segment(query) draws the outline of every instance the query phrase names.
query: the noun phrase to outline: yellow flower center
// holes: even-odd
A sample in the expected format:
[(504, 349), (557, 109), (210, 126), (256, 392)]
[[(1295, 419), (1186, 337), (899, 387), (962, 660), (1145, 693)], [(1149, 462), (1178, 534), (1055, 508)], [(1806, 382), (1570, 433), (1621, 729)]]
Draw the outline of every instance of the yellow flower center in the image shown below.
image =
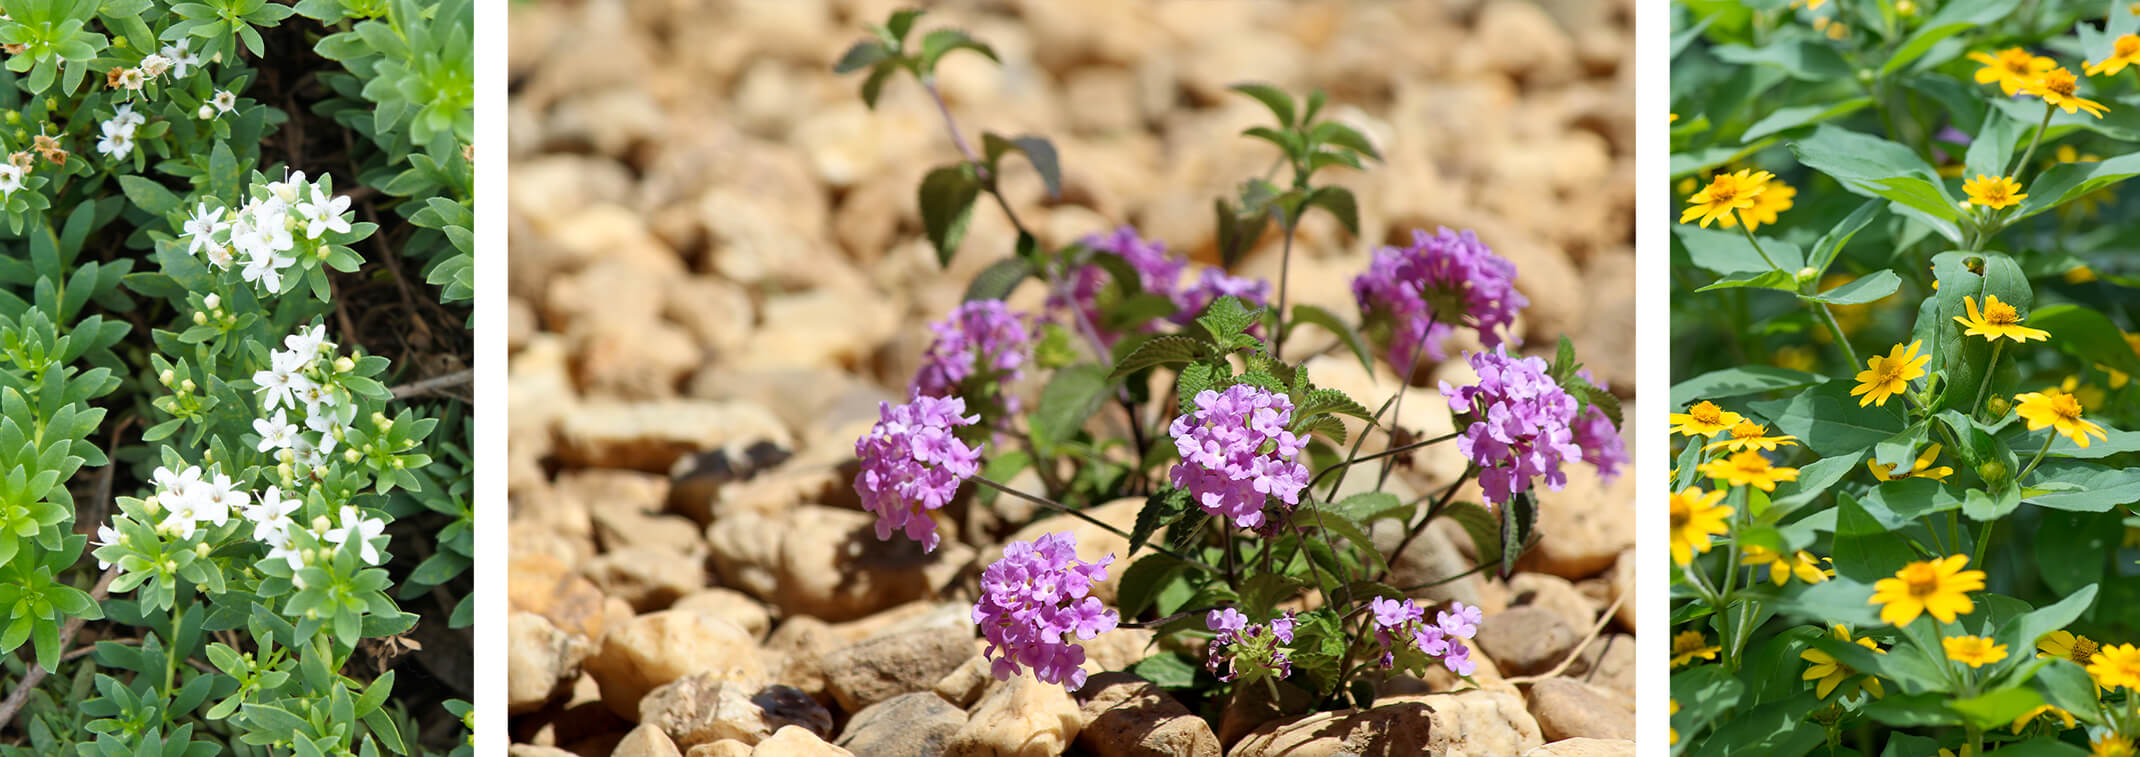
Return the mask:
[(2129, 57), (2140, 53), (2140, 36), (2122, 36), (2114, 42), (2114, 57)]
[(1684, 528), (1692, 520), (1692, 510), (1688, 502), (1683, 498), (1675, 496), (1671, 502), (1671, 527), (1675, 532)]
[(2050, 399), (2050, 410), (2059, 420), (2070, 422), (2078, 421), (2082, 413), (2082, 408), (2075, 395), (2065, 394), (2060, 394)]
[(1982, 315), (1986, 323), (1993, 326), (2012, 326), (2018, 324), (2021, 320), (2017, 310), (2009, 304), (2001, 302), (1987, 304)]
[(2095, 657), (2099, 650), (2099, 643), (2084, 637), (2076, 636), (2069, 653), (2069, 659), (2078, 664), (2085, 666)]
[(1770, 470), (1771, 466), (1767, 459), (1758, 454), (1748, 454), (1736, 455), (1732, 461), (1734, 469), (1740, 473), (1751, 474), (1762, 474)]
[(1713, 425), (1722, 422), (1721, 409), (1714, 404), (1705, 401), (1690, 409), (1689, 415), (1700, 423)]
[(1760, 438), (1765, 432), (1765, 426), (1747, 421), (1740, 423), (1733, 427), (1732, 433), (1735, 438)]
[(1982, 192), (1985, 202), (1992, 204), (2002, 203), (2008, 200), (2010, 195), (2004, 183), (1995, 183), (1984, 188)]
[(2009, 75), (2018, 76), (2024, 76), (2030, 74), (2029, 65), (2032, 57), (2023, 53), (2018, 55), (2002, 55), (2001, 62)]
[(1938, 570), (1930, 563), (1914, 563), (1905, 567), (1901, 576), (1912, 598), (1921, 599), (1937, 594), (1942, 582)]
[(1673, 652), (1675, 656), (1700, 650), (1705, 646), (1706, 639), (1698, 632), (1685, 632), (1674, 637)]
[(2044, 88), (2062, 97), (2069, 97), (2074, 95), (2077, 89), (2077, 80), (2071, 74), (2055, 71), (2044, 76), (2042, 82)]

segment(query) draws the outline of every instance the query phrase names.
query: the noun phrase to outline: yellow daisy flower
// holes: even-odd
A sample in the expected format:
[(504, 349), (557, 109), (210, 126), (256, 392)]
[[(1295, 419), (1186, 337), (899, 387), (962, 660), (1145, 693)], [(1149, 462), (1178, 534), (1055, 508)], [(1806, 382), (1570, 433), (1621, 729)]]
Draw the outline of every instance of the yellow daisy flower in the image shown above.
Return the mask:
[(2063, 630), (2056, 630), (2046, 634), (2036, 642), (2039, 658), (2064, 658), (2084, 667), (2091, 664), (2101, 648), (2099, 643), (2082, 635)]
[(1712, 478), (1725, 480), (1732, 486), (1753, 486), (1765, 492), (1774, 492), (1777, 482), (1797, 480), (1798, 472), (1796, 468), (1774, 467), (1760, 452), (1748, 450), (1735, 453), (1725, 458), (1710, 461), (1699, 466), (1698, 471)]
[(1726, 214), (1718, 217), (1718, 225), (1722, 228), (1733, 228), (1742, 218), (1748, 231), (1754, 231), (1763, 225), (1776, 223), (1779, 213), (1791, 209), (1797, 190), (1779, 180), (1770, 180), (1762, 192), (1757, 195), (1752, 206), (1735, 214)]
[[(1678, 735), (1675, 726), (1669, 729), (1669, 740), (1668, 745), (1676, 745), (1678, 741)], [(1669, 700), (1669, 706), (1668, 715), (1675, 715), (1679, 712), (1680, 708), (1675, 699)]]
[(1897, 627), (1905, 626), (1925, 612), (1943, 622), (1954, 622), (1956, 617), (1973, 612), (1974, 604), (1967, 593), (1983, 589), (1986, 573), (1976, 570), (1963, 570), (1969, 559), (1967, 555), (1955, 555), (1941, 559), (1913, 562), (1898, 571), (1894, 577), (1877, 581), (1869, 604), (1881, 605), (1881, 620)]
[(1671, 524), (1670, 550), (1675, 563), (1685, 565), (1691, 562), (1695, 553), (1707, 553), (1711, 548), (1711, 537), (1728, 533), (1727, 519), (1735, 512), (1734, 508), (1716, 504), (1726, 495), (1724, 491), (1704, 493), (1697, 487), (1689, 487), (1672, 495), (1670, 500)]
[(1802, 582), (1810, 584), (1823, 582), (1834, 575), (1832, 569), (1824, 570), (1816, 559), (1808, 552), (1801, 550), (1790, 556), (1785, 556), (1761, 546), (1748, 544), (1744, 546), (1740, 564), (1744, 566), (1768, 565), (1772, 582), (1781, 587), (1794, 575)]
[(2033, 431), (2048, 427), (2072, 440), (2075, 445), (2084, 449), (2090, 445), (2089, 434), (2107, 440), (2107, 434), (2101, 427), (2091, 422), (2081, 419), (2082, 405), (2076, 396), (2053, 389), (2040, 393), (2026, 393), (2016, 396), (2017, 413), (2026, 421), (2028, 430)]
[(2064, 727), (2060, 730), (2070, 730), (2077, 727), (2076, 719), (2070, 712), (2049, 704), (2044, 704), (2033, 709), (2016, 718), (2012, 725), (2012, 732), (2017, 735), (2021, 733), (2028, 723), (2040, 717), (2057, 722), (2062, 722)]
[(1883, 406), (1890, 397), (1908, 392), (1909, 382), (1926, 374), (1925, 368), (1930, 358), (1929, 354), (1920, 355), (1921, 341), (1914, 341), (1906, 347), (1896, 344), (1886, 356), (1875, 355), (1867, 360), (1868, 369), (1858, 373), (1855, 380), (1860, 383), (1849, 393), (1853, 396), (1863, 395), (1860, 402), (1861, 407), (1868, 405)]
[(1735, 412), (1723, 410), (1712, 402), (1702, 401), (1693, 406), (1685, 413), (1673, 413), (1669, 417), (1673, 433), (1691, 436), (1711, 436), (1737, 425), (1745, 420), (1743, 416)]
[(1713, 221), (1727, 214), (1752, 208), (1774, 174), (1764, 171), (1743, 169), (1735, 173), (1720, 173), (1715, 175), (1708, 186), (1687, 199), (1689, 206), (1680, 219), (1681, 224), (1699, 219), (1699, 225), (1705, 228)]
[(1978, 174), (1976, 179), (1964, 182), (1963, 188), (1971, 204), (1996, 209), (2017, 205), (2028, 196), (2022, 193), (2020, 184), (2011, 177), (1988, 177), (1983, 174)]
[(2090, 757), (2135, 757), (2136, 753), (2135, 746), (2130, 739), (2114, 733), (2107, 732), (2091, 741)]
[(1942, 638), (1942, 645), (1949, 659), (1967, 665), (1973, 669), (2001, 661), (2007, 657), (2006, 646), (1994, 643), (1991, 638), (1969, 635)]
[(1979, 84), (1998, 83), (2005, 95), (2011, 96), (2021, 91), (2024, 85), (2057, 65), (2052, 59), (2033, 55), (2018, 46), (1999, 51), (1996, 56), (1981, 52), (1972, 52), (1967, 57), (1985, 65), (1975, 73), (1975, 79)]
[(1931, 467), (1942, 449), (1940, 443), (1932, 443), (1916, 458), (1910, 471), (1894, 473), (1895, 466), (1882, 465), (1875, 460), (1867, 460), (1868, 467), (1875, 479), (1882, 482), (1909, 478), (1928, 478), (1936, 480), (1942, 480), (1954, 472), (1952, 468), (1947, 466)]
[(1708, 643), (1704, 634), (1697, 630), (1687, 630), (1674, 636), (1670, 667), (1675, 668), (1685, 666), (1697, 659), (1706, 660), (1715, 660), (1721, 650), (1720, 646)]
[(2140, 66), (2140, 35), (2128, 33), (2120, 36), (2114, 41), (2111, 55), (2099, 63), (2084, 62), (2084, 69), (2087, 75), (2115, 75), (2129, 65)]
[(1795, 436), (1790, 435), (1766, 436), (1766, 426), (1750, 421), (1742, 421), (1731, 428), (1731, 438), (1713, 442), (1704, 446), (1705, 450), (1725, 448), (1735, 451), (1747, 449), (1758, 449), (1772, 452), (1781, 446), (1793, 446), (1797, 444)]
[(2077, 80), (2071, 72), (2061, 66), (2045, 72), (2022, 86), (2021, 93), (2041, 97), (2048, 104), (2058, 107), (2069, 115), (2081, 109), (2100, 119), (2108, 108), (2101, 103), (2077, 96)]
[(1965, 335), (1983, 336), (1987, 341), (2005, 337), (2019, 343), (2024, 343), (2030, 339), (2048, 340), (2048, 331), (2021, 326), (2022, 317), (2012, 305), (2000, 301), (1996, 295), (1987, 295), (1981, 312), (1974, 297), (1965, 296), (1965, 307), (1969, 316), (1956, 316), (1953, 320), (1966, 326)]
[[(1817, 681), (1816, 694), (1824, 700), (1841, 684), (1859, 672), (1824, 651), (1809, 648), (1801, 652), (1801, 659), (1811, 664), (1801, 676), (1802, 680)], [(1869, 638), (1851, 639), (1848, 629), (1839, 623), (1830, 629), (1830, 635), (1839, 640), (1857, 644), (1880, 654), (1885, 654), (1885, 650)], [(1876, 698), (1885, 696), (1882, 686), (1876, 677), (1868, 676), (1862, 683), (1863, 688), (1871, 692)]]

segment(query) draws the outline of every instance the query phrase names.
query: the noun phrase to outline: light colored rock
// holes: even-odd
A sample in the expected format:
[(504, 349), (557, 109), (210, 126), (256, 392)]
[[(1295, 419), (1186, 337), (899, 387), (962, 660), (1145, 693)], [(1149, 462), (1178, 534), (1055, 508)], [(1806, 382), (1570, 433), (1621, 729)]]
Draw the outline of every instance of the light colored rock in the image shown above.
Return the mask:
[(932, 693), (948, 702), (961, 708), (969, 707), (982, 696), (995, 681), (991, 672), (991, 664), (985, 656), (978, 654), (965, 660), (962, 664), (933, 685)]
[(823, 663), (829, 690), (844, 711), (854, 713), (898, 695), (927, 690), (975, 654), (971, 627), (961, 626), (921, 629), (877, 637), (836, 651), (826, 656)]
[(944, 753), (950, 739), (966, 721), (966, 714), (959, 708), (931, 692), (913, 692), (892, 697), (854, 713), (835, 743), (857, 754), (875, 757), (932, 757)]
[(1613, 739), (1633, 739), (1635, 730), (1634, 712), (1627, 697), (1569, 679), (1551, 678), (1532, 684), (1529, 691), (1529, 709), (1546, 738), (1554, 740), (1581, 737)]
[(637, 717), (640, 700), (650, 690), (687, 675), (702, 674), (751, 689), (769, 680), (750, 634), (731, 623), (696, 612), (662, 611), (633, 618), (606, 636), (599, 652), (583, 665), (600, 685), (604, 704), (622, 717)]
[(997, 686), (974, 706), (967, 721), (949, 740), (945, 754), (949, 757), (1055, 757), (1065, 751), (1083, 726), (1083, 718), (1077, 703), (1060, 685), (1043, 683), (1027, 674), (1017, 676)]
[(510, 746), (507, 753), (508, 757), (577, 757), (574, 753), (554, 747), (524, 744), (515, 744)]
[(1474, 640), (1487, 655), (1493, 659), (1504, 672), (1520, 675), (1541, 673), (1559, 664), (1580, 639), (1582, 633), (1570, 627), (1554, 612), (1538, 607), (1520, 606), (1485, 618)]
[(508, 604), (511, 609), (541, 614), (559, 629), (592, 640), (601, 640), (606, 629), (605, 596), (593, 583), (572, 571), (555, 558), (547, 555), (515, 557), (509, 567)]
[(508, 708), (510, 713), (521, 714), (539, 709), (557, 694), (562, 684), (577, 677), (581, 663), (592, 650), (592, 643), (586, 638), (560, 630), (542, 615), (530, 612), (514, 612), (508, 620)]
[(1518, 573), (1510, 578), (1509, 585), (1512, 594), (1510, 602), (1514, 606), (1533, 606), (1548, 610), (1559, 616), (1568, 628), (1586, 631), (1597, 619), (1598, 608), (1569, 581), (1549, 574), (1533, 573)]
[(1086, 698), (1081, 707), (1081, 717), (1086, 721), (1077, 738), (1078, 746), (1100, 757), (1152, 757), (1175, 756), (1218, 757), (1221, 753), (1217, 737), (1209, 724), (1148, 681), (1128, 673), (1103, 673), (1091, 677), (1080, 694)]
[(1633, 740), (1615, 739), (1581, 738), (1560, 739), (1523, 753), (1523, 757), (1633, 757), (1636, 753)]
[(695, 746), (685, 753), (685, 757), (750, 757), (753, 751), (752, 745), (733, 740), (723, 740), (707, 744), (703, 744)]
[(738, 591), (721, 587), (709, 587), (689, 594), (679, 599), (669, 607), (674, 610), (699, 612), (728, 621), (742, 628), (754, 638), (763, 638), (772, 624), (770, 614), (760, 602)]
[(1316, 757), (1349, 753), (1362, 756), (1439, 754), (1509, 755), (1543, 744), (1537, 725), (1523, 708), (1520, 697), (1501, 692), (1469, 691), (1460, 693), (1384, 698), (1367, 711), (1326, 712), (1276, 721), (1254, 731), (1228, 753), (1233, 757)]
[[(609, 551), (588, 562), (581, 570), (607, 595), (624, 600), (637, 612), (648, 612), (667, 608), (678, 598), (705, 586), (704, 554), (680, 554), (662, 550), (633, 547)], [(683, 522), (682, 529), (688, 533), (697, 530), (684, 518), (673, 518)]]
[(1607, 634), (1595, 640), (1577, 656), (1565, 673), (1567, 677), (1631, 698), (1635, 694), (1636, 664), (1635, 636), (1625, 634)]
[(758, 744), (751, 752), (752, 757), (854, 757), (853, 753), (846, 749), (830, 744), (813, 732), (798, 726), (791, 725), (782, 727), (770, 738)]
[(1616, 559), (1611, 574), (1612, 597), (1620, 604), (1615, 612), (1615, 620), (1621, 627), (1630, 632), (1636, 632), (1637, 581), (1638, 577), (1636, 550), (1630, 549), (1622, 552)]
[(815, 368), (850, 368), (860, 364), (870, 355), (873, 345), (889, 335), (898, 321), (890, 303), (881, 293), (855, 288), (813, 290), (809, 292), (767, 299), (761, 308), (762, 326), (736, 351), (735, 366), (748, 369)]
[(638, 403), (593, 401), (582, 404), (559, 423), (560, 457), (569, 464), (598, 468), (621, 468), (665, 474), (679, 456), (716, 449), (733, 442), (748, 443), (767, 439), (783, 445), (792, 444), (788, 431), (771, 412), (755, 405), (685, 400)]
[(872, 515), (855, 511), (807, 505), (795, 508), (778, 519), (742, 512), (715, 522), (706, 530), (714, 564), (723, 585), (737, 588), (779, 607), (784, 615), (809, 615), (832, 621), (856, 619), (905, 601), (921, 599), (943, 584), (972, 557), (971, 549), (947, 539), (935, 552), (924, 552), (919, 544), (903, 538), (877, 540)]
[(611, 753), (612, 757), (681, 757), (681, 751), (660, 729), (650, 725), (641, 725), (627, 733)]
[(1564, 466), (1569, 482), (1559, 493), (1544, 488), (1538, 491), (1539, 517), (1536, 529), (1543, 535), (1538, 546), (1519, 559), (1519, 568), (1558, 575), (1571, 581), (1591, 577), (1613, 566), (1622, 552), (1635, 547), (1634, 518), (1629, 517), (1625, 504), (1601, 507), (1601, 503), (1634, 503), (1636, 496), (1635, 475), (1624, 475), (1610, 485), (1604, 485), (1589, 465)]
[(796, 725), (821, 736), (830, 734), (833, 721), (831, 714), (804, 693), (792, 687), (776, 685), (754, 690), (703, 673), (677, 679), (654, 689), (639, 701), (639, 721), (661, 728), (681, 749), (731, 739), (753, 745), (772, 737), (777, 730)]

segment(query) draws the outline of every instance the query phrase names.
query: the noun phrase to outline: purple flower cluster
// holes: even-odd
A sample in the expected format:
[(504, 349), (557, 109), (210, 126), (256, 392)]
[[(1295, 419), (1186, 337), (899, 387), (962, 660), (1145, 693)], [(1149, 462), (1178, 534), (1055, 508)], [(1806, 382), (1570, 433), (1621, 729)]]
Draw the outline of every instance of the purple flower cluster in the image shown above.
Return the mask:
[(1189, 324), (1213, 302), (1222, 297), (1232, 296), (1252, 307), (1267, 305), (1270, 284), (1268, 280), (1232, 276), (1215, 267), (1208, 267), (1202, 270), (1196, 282), (1173, 298), (1180, 309), (1174, 319), (1179, 324)]
[[(1618, 477), (1620, 466), (1630, 463), (1623, 438), (1604, 412), (1595, 406), (1587, 407), (1572, 427), (1574, 443), (1581, 448), (1583, 460), (1594, 466), (1605, 481), (1609, 483)], [(1578, 370), (1576, 374), (1593, 385), (1597, 383), (1586, 370)]]
[(1087, 676), (1080, 667), (1085, 659), (1084, 648), (1069, 637), (1085, 640), (1116, 628), (1120, 616), (1114, 611), (1104, 609), (1099, 599), (1087, 595), (1093, 585), (1106, 579), (1106, 567), (1115, 559), (1111, 553), (1095, 563), (1079, 561), (1072, 533), (1048, 533), (1030, 542), (1014, 542), (1004, 547), (1004, 556), (985, 569), (980, 580), (982, 595), (972, 610), (972, 619), (981, 629), (988, 646), (984, 654), (990, 658), (993, 676), (1004, 681), (1029, 666), (1040, 681), (1061, 684), (1073, 692), (1083, 687)]
[[(1093, 249), (1120, 255), (1138, 273), (1139, 285), (1144, 292), (1166, 297), (1175, 304), (1178, 312), (1170, 319), (1177, 324), (1186, 324), (1219, 297), (1234, 296), (1253, 306), (1267, 304), (1271, 284), (1267, 280), (1232, 276), (1216, 268), (1205, 268), (1187, 288), (1181, 286), (1180, 279), (1188, 264), (1187, 258), (1169, 254), (1164, 243), (1142, 239), (1133, 227), (1123, 226), (1105, 235), (1091, 235), (1081, 241)], [(1066, 283), (1065, 290), (1051, 295), (1047, 304), (1053, 310), (1071, 309), (1088, 321), (1096, 324), (1100, 320), (1095, 299), (1110, 279), (1107, 270), (1097, 265), (1085, 265)], [(1101, 332), (1098, 338), (1111, 345), (1119, 335)]]
[(1471, 353), (1467, 357), (1479, 380), (1475, 385), (1457, 388), (1444, 381), (1439, 386), (1454, 412), (1474, 418), (1459, 439), (1459, 450), (1479, 467), (1478, 477), (1488, 503), (1497, 505), (1508, 502), (1514, 494), (1528, 490), (1534, 479), (1543, 478), (1549, 487), (1558, 491), (1567, 481), (1559, 466), (1582, 458), (1583, 450), (1573, 441), (1578, 402), (1547, 375), (1548, 363), (1536, 357), (1510, 357), (1504, 345), (1491, 352)]
[(1469, 658), (1470, 650), (1460, 640), (1473, 638), (1483, 617), (1479, 608), (1452, 601), (1450, 610), (1438, 611), (1435, 623), (1425, 623), (1425, 611), (1409, 598), (1399, 601), (1377, 596), (1370, 605), (1376, 637), (1383, 647), (1381, 665), (1385, 670), (1394, 666), (1398, 650), (1405, 648), (1400, 640), (1410, 640), (1409, 647), (1432, 659), (1439, 659), (1445, 667), (1458, 675), (1469, 676), (1476, 670), (1476, 662)]
[[(1017, 381), (1033, 348), (1034, 337), (1025, 317), (1009, 308), (1000, 300), (982, 300), (963, 303), (945, 321), (929, 324), (935, 336), (924, 354), (924, 363), (913, 379), (911, 390), (925, 396), (943, 397), (957, 394), (961, 383), (977, 374), (1001, 382)], [(1006, 395), (1005, 411), (1018, 412), (1017, 398)]]
[(1188, 493), (1206, 513), (1230, 518), (1241, 528), (1256, 528), (1265, 522), (1263, 510), (1269, 496), (1274, 496), (1291, 508), (1308, 482), (1308, 467), (1296, 460), (1308, 441), (1286, 429), (1294, 408), (1288, 397), (1242, 383), (1222, 391), (1204, 390), (1195, 397), (1196, 412), (1176, 417), (1169, 430), (1182, 461), (1171, 469), (1171, 483)]
[(1285, 652), (1276, 648), (1277, 644), (1293, 643), (1295, 622), (1292, 611), (1288, 611), (1264, 624), (1249, 623), (1246, 615), (1231, 607), (1207, 613), (1207, 628), (1216, 634), (1209, 646), (1206, 667), (1222, 681), (1233, 681), (1241, 674), (1242, 658), (1246, 657), (1251, 670), (1268, 670), (1278, 679), (1290, 676), (1290, 661)]
[(1354, 279), (1353, 291), (1365, 319), (1384, 318), (1392, 329), (1389, 359), (1393, 366), (1410, 366), (1422, 357), (1437, 361), (1447, 358), (1442, 345), (1458, 322), (1476, 329), (1485, 346), (1500, 346), (1518, 311), (1529, 305), (1527, 298), (1512, 286), (1517, 271), (1512, 263), (1494, 254), (1470, 230), (1456, 232), (1443, 227), (1436, 236), (1416, 229), (1411, 248), (1384, 247), (1376, 251), (1369, 270)]
[(933, 551), (939, 542), (935, 523), (925, 511), (938, 509), (952, 499), (961, 483), (979, 470), (980, 446), (969, 447), (957, 438), (953, 429), (978, 422), (978, 415), (965, 416), (965, 402), (958, 397), (938, 398), (915, 393), (909, 403), (895, 406), (880, 401), (880, 420), (855, 445), (861, 468), (853, 483), (864, 508), (880, 516), (875, 528), (879, 539), (889, 539), (895, 528), (924, 545), (925, 551)]

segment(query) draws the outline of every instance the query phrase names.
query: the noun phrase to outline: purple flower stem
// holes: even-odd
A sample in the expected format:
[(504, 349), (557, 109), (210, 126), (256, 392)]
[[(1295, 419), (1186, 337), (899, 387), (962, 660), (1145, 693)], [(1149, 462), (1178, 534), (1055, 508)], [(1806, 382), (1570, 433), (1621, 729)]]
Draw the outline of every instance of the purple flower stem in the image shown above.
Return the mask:
[(1477, 464), (1469, 464), (1461, 476), (1443, 492), (1443, 496), (1431, 505), (1416, 524), (1412, 525), (1391, 554), (1391, 560), (1394, 561), (1425, 528), (1452, 500), (1461, 487), (1477, 471)]
[[(1338, 465), (1327, 468), (1312, 480), (1307, 488), (1312, 489), (1325, 475), (1334, 471), (1340, 472), (1354, 464), (1371, 461), (1404, 453), (1461, 436), (1461, 431), (1452, 433), (1387, 449), (1383, 451), (1363, 456), (1356, 457)], [(1326, 499), (1330, 496), (1334, 496), (1335, 485), (1331, 495), (1326, 495)]]
[[(1394, 396), (1394, 402), (1391, 412), (1391, 435), (1393, 439), (1401, 421), (1401, 405), (1412, 376), (1416, 371), (1422, 349), (1426, 342), (1424, 338), (1414, 344), (1406, 371), (1400, 378), (1400, 385)], [(1396, 460), (1390, 459), (1383, 464), (1377, 479), (1377, 491), (1384, 487)], [(1436, 319), (1431, 313), (1428, 319), (1428, 327), (1429, 333)]]

